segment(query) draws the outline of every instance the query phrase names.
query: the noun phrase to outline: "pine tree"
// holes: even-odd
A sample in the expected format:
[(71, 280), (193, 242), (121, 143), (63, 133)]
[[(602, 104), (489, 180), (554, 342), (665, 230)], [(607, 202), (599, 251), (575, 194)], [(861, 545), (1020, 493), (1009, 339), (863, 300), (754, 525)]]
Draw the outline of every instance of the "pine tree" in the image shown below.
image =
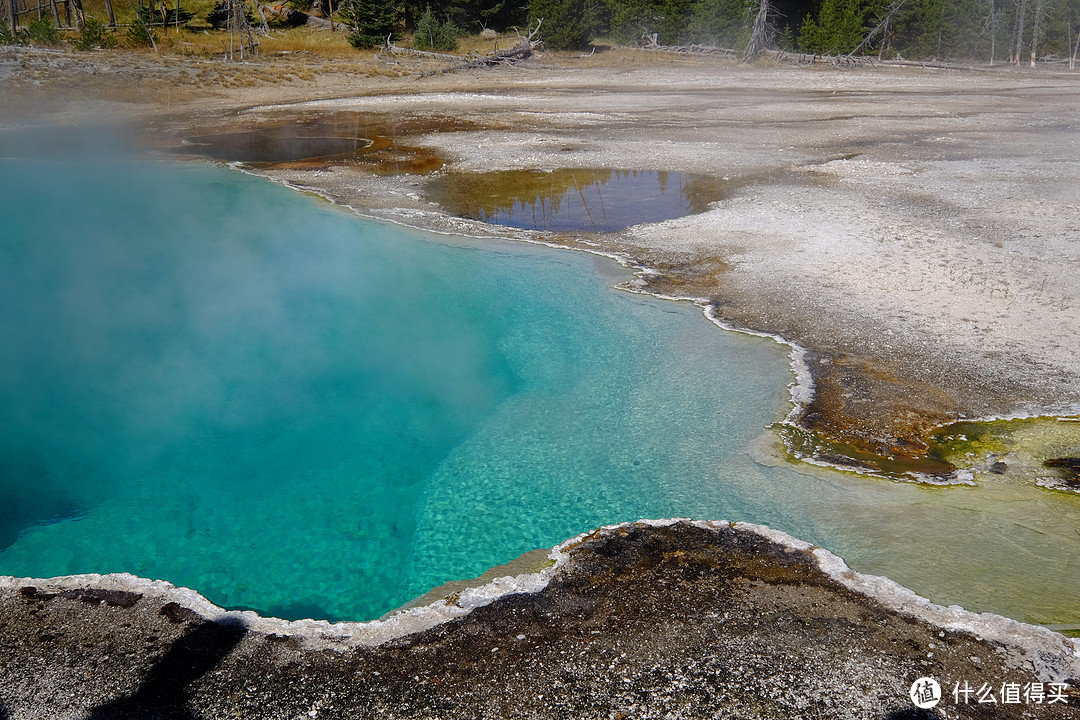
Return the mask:
[(444, 52), (452, 52), (458, 48), (458, 39), (460, 32), (456, 26), (450, 21), (440, 21), (428, 5), (417, 22), (414, 40), (414, 47), (421, 50), (430, 50)]
[(463, 30), (476, 30), (482, 28), (488, 28), (501, 31), (513, 26), (523, 26), (527, 24), (528, 5), (520, 0), (434, 0), (430, 2), (408, 0), (404, 5), (407, 27), (414, 28), (419, 22), (425, 8), (430, 7), (435, 16)]
[(733, 48), (746, 33), (749, 23), (748, 5), (746, 0), (696, 0), (690, 8), (689, 23), (690, 37), (696, 42)]
[(865, 32), (863, 22), (864, 10), (860, 0), (824, 0), (817, 18), (807, 17), (800, 31), (798, 41), (801, 48), (808, 52), (827, 54), (846, 54), (855, 49), (862, 40)]
[(340, 3), (338, 14), (350, 29), (348, 40), (355, 48), (362, 49), (381, 46), (388, 38), (393, 39), (399, 33), (399, 16), (396, 4), (393, 0), (344, 0)]
[(546, 46), (552, 49), (582, 49), (589, 43), (598, 27), (599, 4), (589, 0), (529, 0), (530, 23), (534, 25), (537, 20), (543, 20), (543, 39)]

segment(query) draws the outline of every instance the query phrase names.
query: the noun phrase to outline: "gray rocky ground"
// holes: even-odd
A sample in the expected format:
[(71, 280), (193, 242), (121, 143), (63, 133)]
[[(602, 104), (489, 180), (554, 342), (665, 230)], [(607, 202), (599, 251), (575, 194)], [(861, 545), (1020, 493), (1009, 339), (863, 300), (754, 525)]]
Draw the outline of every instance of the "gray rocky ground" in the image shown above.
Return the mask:
[[(683, 522), (615, 526), (563, 544), (552, 554), (558, 565), (504, 584), (493, 601), (481, 591), (459, 591), (434, 605), (376, 624), (287, 623), (219, 610), (191, 592), (122, 576), (0, 582), (0, 706), (8, 719), (137, 718), (817, 718), (1071, 718), (1080, 699), (1080, 653), (1073, 642), (1042, 628), (932, 605), (886, 580), (853, 574), (834, 556), (762, 527)], [(945, 695), (936, 709), (918, 712), (908, 695), (914, 681), (934, 677)], [(441, 619), (457, 615), (430, 628), (425, 613)]]

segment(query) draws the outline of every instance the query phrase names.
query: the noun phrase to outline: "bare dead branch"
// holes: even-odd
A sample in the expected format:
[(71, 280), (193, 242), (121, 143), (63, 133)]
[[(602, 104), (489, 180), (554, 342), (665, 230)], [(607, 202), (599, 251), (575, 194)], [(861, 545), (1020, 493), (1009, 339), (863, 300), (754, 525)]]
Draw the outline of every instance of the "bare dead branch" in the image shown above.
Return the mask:
[(537, 39), (543, 19), (539, 19), (536, 27), (524, 36), (517, 32), (519, 40), (513, 47), (503, 50), (496, 50), (488, 54), (472, 53), (466, 56), (462, 56), (424, 51), (400, 47), (393, 44), (389, 35), (386, 40), (383, 47), (383, 52), (392, 55), (403, 55), (437, 60), (450, 63), (461, 68), (492, 66), (506, 64), (512, 64), (528, 59), (534, 51), (542, 42)]
[(744, 50), (742, 61), (750, 63), (754, 62), (767, 47), (770, 43), (770, 29), (768, 21), (768, 16), (771, 10), (770, 0), (759, 0), (759, 7), (754, 23), (751, 37)]
[(874, 29), (867, 34), (859, 45), (848, 54), (850, 57), (856, 55), (877, 36), (878, 33), (884, 31), (893, 17), (905, 4), (906, 0), (893, 0), (888, 9), (885, 15)]
[(771, 55), (777, 62), (794, 65), (828, 65), (836, 67), (873, 67), (876, 63), (874, 59), (864, 56), (836, 55), (819, 55), (787, 52), (779, 50), (762, 53)]
[(736, 52), (732, 49), (723, 48), (715, 46), (696, 44), (677, 46), (666, 46), (657, 44), (658, 35), (654, 33), (645, 33), (642, 37), (642, 44), (639, 49), (680, 54), (703, 55), (715, 55), (727, 57), (736, 57)]

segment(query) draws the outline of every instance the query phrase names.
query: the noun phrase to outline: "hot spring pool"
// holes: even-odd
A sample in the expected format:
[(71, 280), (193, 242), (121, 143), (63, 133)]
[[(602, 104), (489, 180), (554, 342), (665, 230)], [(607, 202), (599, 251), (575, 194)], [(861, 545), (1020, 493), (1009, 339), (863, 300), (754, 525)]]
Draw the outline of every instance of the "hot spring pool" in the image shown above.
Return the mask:
[(887, 575), (936, 600), (1037, 622), (1078, 623), (1080, 503), (1068, 496), (1005, 483), (974, 488), (926, 488), (840, 474), (789, 463), (775, 456), (769, 425), (788, 412), (789, 349), (772, 341), (718, 330), (693, 306), (611, 290), (614, 263), (583, 254), (521, 244), (435, 235), (362, 219), (271, 183), (220, 168), (191, 164), (8, 161), (0, 161), (0, 188), (8, 208), (0, 250), (0, 573), (31, 576), (123, 571), (193, 587), (218, 604), (290, 618), (371, 619), (448, 580), (463, 578), (602, 524), (648, 517), (686, 516), (762, 522), (838, 552), (859, 570)]

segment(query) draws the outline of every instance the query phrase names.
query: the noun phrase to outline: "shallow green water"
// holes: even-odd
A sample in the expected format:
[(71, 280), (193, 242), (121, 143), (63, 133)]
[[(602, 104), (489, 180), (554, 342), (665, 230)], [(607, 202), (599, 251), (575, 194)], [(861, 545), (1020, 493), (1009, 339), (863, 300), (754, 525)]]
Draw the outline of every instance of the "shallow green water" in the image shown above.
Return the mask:
[(123, 571), (194, 587), (217, 603), (293, 618), (368, 619), (447, 580), (463, 578), (603, 523), (675, 515), (762, 522), (830, 548), (861, 570), (889, 575), (936, 600), (1043, 622), (1079, 622), (1080, 503), (1075, 498), (1005, 482), (976, 489), (931, 489), (814, 471), (774, 460), (765, 426), (786, 413), (787, 349), (768, 340), (720, 332), (693, 307), (612, 291), (613, 264), (580, 254), (522, 245), (439, 237), (355, 218), (283, 188), (226, 170), (189, 165), (17, 163), (0, 161), (0, 192), (10, 207), (0, 254), (0, 573), (34, 576)]

